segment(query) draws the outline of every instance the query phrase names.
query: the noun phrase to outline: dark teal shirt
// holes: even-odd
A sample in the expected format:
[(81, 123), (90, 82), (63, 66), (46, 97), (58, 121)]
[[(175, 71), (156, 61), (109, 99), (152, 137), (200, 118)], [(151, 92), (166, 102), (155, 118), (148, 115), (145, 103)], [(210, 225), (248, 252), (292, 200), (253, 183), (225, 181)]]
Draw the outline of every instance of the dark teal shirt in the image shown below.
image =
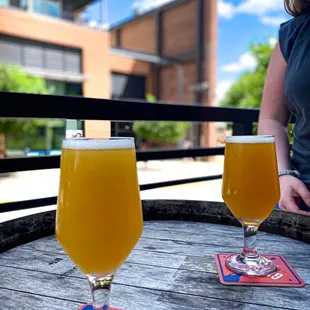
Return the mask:
[(285, 91), (286, 103), (291, 114), (295, 116), (296, 122), (294, 129), (294, 136), (292, 162), (294, 168), (298, 170), (304, 183), (309, 187), (310, 185), (310, 12), (294, 18), (287, 22), (281, 25), (279, 33), (279, 42), (282, 53), (287, 63), (287, 68), (285, 78)]

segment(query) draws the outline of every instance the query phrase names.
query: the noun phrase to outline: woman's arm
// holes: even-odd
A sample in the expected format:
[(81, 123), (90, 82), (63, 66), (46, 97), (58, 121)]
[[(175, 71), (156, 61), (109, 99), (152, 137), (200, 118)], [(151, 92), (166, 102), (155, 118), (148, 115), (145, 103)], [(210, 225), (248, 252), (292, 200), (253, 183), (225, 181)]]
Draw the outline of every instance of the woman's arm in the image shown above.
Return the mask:
[[(290, 151), (289, 146), (287, 128), (290, 116), (290, 114), (285, 101), (284, 84), (285, 75), (287, 64), (281, 52), (279, 45), (277, 45), (272, 55), (269, 65), (265, 83), (259, 119), (258, 134), (263, 135), (274, 135), (276, 140), (277, 157), (279, 170), (291, 169)], [(303, 182), (293, 176), (287, 175), (280, 176), (280, 183), (281, 195), (279, 205), (281, 209), (307, 214), (308, 212), (300, 211), (299, 206), (301, 198), (310, 208), (310, 194)]]
[(275, 135), (277, 153), (278, 165), (279, 170), (291, 169), (290, 155), (288, 137), (287, 128), (290, 116), (290, 114), (285, 101), (284, 88), (284, 81), (287, 63), (284, 59), (278, 44), (277, 44), (271, 58), (268, 69), (265, 83), (261, 107), (259, 119), (258, 134), (263, 135)]

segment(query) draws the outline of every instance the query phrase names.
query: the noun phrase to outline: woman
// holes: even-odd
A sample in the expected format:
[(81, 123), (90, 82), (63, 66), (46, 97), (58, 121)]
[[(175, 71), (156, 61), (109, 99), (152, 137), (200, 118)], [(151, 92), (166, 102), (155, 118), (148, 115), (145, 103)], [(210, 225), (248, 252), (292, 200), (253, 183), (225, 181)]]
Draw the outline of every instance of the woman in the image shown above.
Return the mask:
[[(285, 8), (294, 18), (281, 25), (279, 33), (279, 42), (276, 46), (270, 61), (265, 84), (259, 120), (258, 135), (273, 134), (276, 138), (276, 144), (278, 161), (281, 196), (279, 204), (280, 209), (306, 214), (310, 215), (310, 97), (310, 0), (285, 0)], [(291, 115), (295, 117), (296, 122), (294, 129), (293, 154), (290, 158), (287, 128)]]

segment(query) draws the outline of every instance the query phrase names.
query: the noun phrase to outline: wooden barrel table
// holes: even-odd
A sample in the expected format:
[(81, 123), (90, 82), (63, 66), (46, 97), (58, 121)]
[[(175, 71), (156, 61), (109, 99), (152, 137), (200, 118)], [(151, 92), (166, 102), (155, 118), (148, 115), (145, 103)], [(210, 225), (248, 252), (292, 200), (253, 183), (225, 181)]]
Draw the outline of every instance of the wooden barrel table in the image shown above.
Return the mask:
[[(112, 288), (111, 304), (115, 307), (130, 310), (158, 310), (247, 309), (295, 309), (306, 310), (310, 308), (310, 217), (277, 210), (262, 224), (258, 239), (260, 253), (283, 255), (299, 274), (306, 284), (303, 288), (282, 287), (226, 286), (220, 284), (214, 258), (214, 253), (237, 253), (241, 251), (243, 243), (243, 233), (237, 222), (223, 203), (213, 202), (158, 200), (143, 202), (145, 222), (143, 236), (125, 263), (118, 272)], [(86, 279), (63, 251), (54, 237), (55, 212), (51, 211), (14, 220), (0, 224), (0, 310), (23, 309), (76, 310), (81, 305), (90, 301), (90, 292)]]

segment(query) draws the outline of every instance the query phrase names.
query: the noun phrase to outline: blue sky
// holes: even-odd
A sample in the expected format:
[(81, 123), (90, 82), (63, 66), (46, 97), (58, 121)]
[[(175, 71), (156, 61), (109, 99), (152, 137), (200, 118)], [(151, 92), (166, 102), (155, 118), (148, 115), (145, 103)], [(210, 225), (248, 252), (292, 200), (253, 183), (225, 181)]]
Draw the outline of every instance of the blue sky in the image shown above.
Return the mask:
[[(283, 0), (218, 0), (218, 35), (217, 88), (218, 98), (221, 98), (225, 92), (244, 70), (250, 70), (255, 67), (255, 63), (248, 51), (249, 46), (251, 42), (265, 41), (266, 43), (271, 38), (277, 38), (279, 25), (290, 18), (283, 8)], [(172, 1), (170, 0), (105, 0), (107, 4), (107, 20), (103, 20), (103, 22), (111, 25), (131, 17), (136, 9), (141, 13), (160, 5)], [(97, 0), (90, 6), (85, 14), (86, 19), (96, 20), (101, 22), (102, 0)]]

